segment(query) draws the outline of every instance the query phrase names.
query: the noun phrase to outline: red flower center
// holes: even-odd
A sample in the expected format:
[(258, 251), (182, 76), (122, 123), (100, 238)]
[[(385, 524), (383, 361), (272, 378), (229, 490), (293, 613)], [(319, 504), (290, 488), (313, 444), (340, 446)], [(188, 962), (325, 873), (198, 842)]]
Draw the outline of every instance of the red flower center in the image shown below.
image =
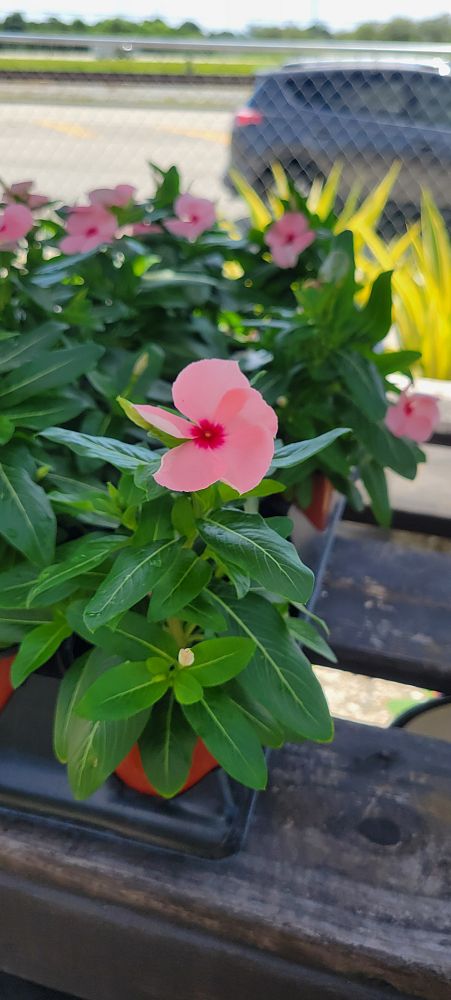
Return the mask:
[(410, 401), (406, 401), (404, 404), (404, 410), (405, 414), (409, 416), (413, 414), (415, 409), (414, 404)]
[(86, 236), (88, 237), (93, 236), (98, 234), (98, 227), (94, 226), (90, 226), (86, 231)]
[(195, 443), (199, 448), (206, 449), (216, 449), (224, 444), (226, 433), (224, 428), (221, 424), (215, 423), (207, 419), (203, 419), (195, 426), (190, 430)]

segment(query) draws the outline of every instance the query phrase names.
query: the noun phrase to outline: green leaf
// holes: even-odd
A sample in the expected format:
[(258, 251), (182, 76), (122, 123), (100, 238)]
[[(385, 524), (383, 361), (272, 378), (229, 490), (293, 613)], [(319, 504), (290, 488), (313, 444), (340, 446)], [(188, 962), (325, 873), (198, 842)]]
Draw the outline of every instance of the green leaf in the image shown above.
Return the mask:
[(192, 705), (183, 705), (183, 712), (188, 722), (218, 762), (234, 779), (251, 788), (262, 789), (266, 787), (267, 773), (265, 758), (255, 730), (235, 703), (223, 691), (209, 691), (202, 701)]
[(381, 354), (373, 353), (372, 359), (378, 370), (383, 377), (395, 372), (408, 373), (412, 365), (416, 363), (421, 357), (421, 352), (412, 350), (402, 350), (398, 351), (385, 351)]
[(154, 459), (155, 455), (151, 450), (137, 445), (131, 445), (106, 437), (97, 437), (92, 435), (80, 433), (63, 428), (53, 427), (41, 432), (41, 436), (56, 443), (65, 445), (72, 451), (86, 458), (97, 459), (110, 464), (122, 471), (133, 470)]
[(227, 575), (234, 587), (238, 598), (242, 598), (249, 592), (251, 585), (251, 580), (247, 572), (236, 566), (235, 566), (229, 561), (224, 568), (227, 574)]
[(386, 410), (386, 401), (383, 382), (377, 370), (373, 364), (353, 351), (349, 351), (335, 354), (334, 359), (337, 369), (353, 403), (372, 421), (377, 421), (383, 418)]
[(226, 484), (219, 483), (219, 492), (222, 499), (226, 502), (238, 499), (245, 499), (251, 497), (256, 497), (263, 498), (283, 492), (286, 488), (284, 484), (272, 479), (268, 478), (262, 480), (260, 484), (252, 490), (240, 495), (239, 492)]
[[(116, 653), (121, 659), (136, 660), (142, 660), (153, 656), (161, 657), (171, 664), (177, 657), (178, 647), (173, 638), (159, 626), (149, 622), (141, 615), (131, 611), (123, 615), (113, 629), (107, 626), (97, 628), (95, 635), (95, 644), (110, 654)], [(85, 601), (74, 601), (67, 610), (66, 617), (68, 622), (74, 631), (88, 642), (92, 642), (92, 634), (87, 627), (83, 617)]]
[(211, 630), (217, 632), (225, 632), (227, 627), (226, 620), (212, 601), (207, 592), (203, 592), (194, 600), (188, 605), (184, 607), (181, 617), (184, 621), (198, 625), (202, 629)]
[(342, 428), (340, 427), (310, 440), (290, 444), (282, 447), (275, 452), (271, 468), (275, 469), (282, 468), (290, 468), (301, 464), (325, 449), (338, 438), (349, 432), (349, 428)]
[(8, 407), (4, 412), (5, 417), (9, 418), (18, 427), (26, 427), (38, 431), (44, 430), (54, 424), (64, 423), (76, 417), (86, 409), (90, 402), (89, 397), (80, 391), (76, 391), (70, 388), (65, 388), (56, 393), (52, 393), (50, 400), (47, 396), (37, 396), (14, 407)]
[(27, 563), (18, 563), (10, 569), (0, 573), (0, 608), (26, 608), (28, 595), (31, 585), (35, 582), (38, 575), (38, 570)]
[[(87, 797), (97, 790), (127, 755), (140, 736), (149, 718), (149, 711), (142, 712), (127, 720), (96, 722), (82, 719), (73, 709), (67, 723), (67, 743), (68, 779), (75, 798), (82, 799)], [(116, 658), (107, 658), (102, 650), (95, 650), (89, 656), (83, 673), (79, 691), (80, 697), (105, 671), (110, 669)]]
[(165, 495), (157, 497), (150, 502), (144, 503), (139, 520), (138, 527), (134, 535), (133, 542), (134, 546), (142, 546), (154, 541), (164, 539), (170, 537), (172, 533), (170, 496), (166, 490)]
[(30, 611), (23, 608), (15, 608), (0, 609), (0, 646), (7, 647), (21, 642), (32, 628), (51, 620), (51, 616), (50, 612), (42, 611)]
[(7, 444), (9, 440), (11, 440), (15, 430), (15, 426), (13, 422), (7, 417), (3, 415), (0, 415), (0, 445)]
[(386, 479), (384, 469), (374, 461), (363, 463), (360, 471), (361, 477), (370, 498), (372, 510), (376, 519), (381, 526), (385, 527), (389, 527), (391, 522), (391, 511)]
[(294, 618), (290, 617), (288, 621), (289, 632), (304, 646), (312, 650), (331, 662), (336, 663), (337, 659), (334, 653), (324, 638), (315, 628), (311, 623), (300, 618)]
[(251, 663), (241, 675), (238, 682), (244, 689), (251, 700), (255, 692), (259, 700), (284, 728), (301, 737), (319, 741), (329, 741), (333, 734), (333, 726), (323, 692), (308, 660), (293, 642), (284, 621), (274, 606), (258, 595), (250, 594), (240, 602), (228, 588), (218, 593), (210, 593), (221, 609), (228, 616), (232, 630), (253, 640), (257, 648)]
[(187, 496), (180, 496), (174, 501), (172, 509), (172, 523), (178, 533), (182, 536), (189, 538), (197, 533), (196, 521), (194, 515), (191, 497)]
[(362, 335), (369, 339), (371, 343), (381, 342), (389, 332), (392, 324), (392, 304), (391, 285), (392, 271), (380, 273), (373, 284), (368, 302), (360, 312), (359, 323), (359, 338), (362, 339)]
[(112, 667), (101, 675), (85, 693), (75, 709), (78, 715), (96, 721), (113, 721), (127, 718), (150, 707), (164, 695), (169, 687), (168, 664), (164, 659), (154, 658), (150, 661), (128, 661)]
[(0, 400), (2, 408), (17, 404), (39, 393), (72, 383), (81, 375), (86, 374), (94, 365), (103, 353), (104, 348), (94, 343), (85, 344), (40, 355), (39, 359), (25, 364), (18, 371), (14, 371), (0, 380)]
[(255, 731), (262, 745), (276, 749), (282, 746), (285, 740), (284, 730), (273, 716), (258, 700), (257, 695), (248, 696), (239, 683), (232, 682), (227, 688), (227, 693), (236, 706), (240, 709)]
[(164, 797), (169, 798), (177, 794), (186, 784), (191, 766), (196, 737), (171, 693), (167, 698), (163, 699), (154, 706), (151, 717), (139, 741), (139, 746), (143, 767), (147, 777), (157, 792)]
[(8, 346), (2, 349), (2, 354), (0, 360), (0, 372), (10, 371), (24, 364), (38, 355), (43, 348), (51, 347), (59, 338), (62, 332), (67, 329), (67, 325), (53, 321), (49, 321), (37, 327), (33, 332), (23, 333), (8, 342)]
[(93, 631), (136, 604), (149, 593), (157, 582), (162, 571), (175, 556), (177, 540), (172, 539), (157, 541), (140, 549), (128, 548), (119, 555), (109, 573), (85, 609), (84, 619), (88, 627)]
[(12, 667), (11, 677), (14, 688), (19, 687), (28, 676), (50, 660), (65, 638), (71, 634), (71, 630), (64, 619), (59, 617), (55, 620), (41, 625), (31, 631), (23, 640)]
[(209, 687), (224, 683), (232, 679), (246, 667), (254, 655), (256, 648), (256, 643), (247, 638), (227, 637), (211, 639), (199, 643), (193, 647), (194, 663), (187, 671), (190, 675), (195, 677), (204, 687)]
[(70, 720), (74, 707), (80, 696), (83, 674), (89, 653), (85, 653), (73, 662), (64, 675), (58, 686), (58, 694), (54, 719), (53, 742), (55, 756), (62, 763), (66, 763), (68, 758), (68, 736)]
[(182, 548), (155, 584), (149, 604), (148, 617), (150, 621), (163, 620), (176, 614), (200, 594), (209, 583), (212, 572), (211, 566), (204, 560), (198, 558), (192, 550)]
[(265, 524), (283, 538), (289, 538), (293, 530), (293, 522), (291, 518), (284, 516), (275, 515), (265, 519)]
[(176, 673), (173, 680), (173, 688), (176, 699), (181, 704), (192, 704), (201, 700), (203, 696), (203, 689), (201, 684), (192, 674), (191, 670), (183, 669)]
[(302, 563), (294, 546), (269, 528), (259, 514), (246, 514), (239, 511), (227, 510), (213, 513), (198, 524), (199, 532), (209, 546), (227, 566), (229, 562), (237, 566), (268, 590), (287, 598), (305, 603), (312, 594), (314, 580), (313, 573)]
[[(167, 496), (167, 491), (155, 481), (154, 476), (161, 463), (161, 458), (159, 457), (147, 461), (145, 465), (141, 462), (134, 470), (134, 481), (137, 486), (145, 492), (146, 499), (151, 500), (157, 497), (163, 496)], [(148, 452), (150, 455), (155, 453)]]
[(101, 564), (110, 555), (129, 541), (128, 536), (114, 535), (102, 535), (93, 533), (62, 546), (56, 551), (57, 562), (43, 570), (30, 592), (29, 599), (29, 606), (33, 604), (36, 597), (88, 572)]
[(11, 545), (19, 550), (33, 563), (44, 565), (52, 559), (54, 551), (56, 532), (56, 520), (50, 503), (43, 489), (32, 480), (28, 472), (22, 468), (0, 465), (0, 533)]
[(424, 460), (424, 453), (412, 442), (406, 439), (398, 438), (391, 434), (387, 428), (371, 422), (364, 417), (356, 407), (349, 407), (349, 419), (352, 424), (356, 437), (379, 465), (390, 468), (405, 478), (414, 479), (417, 472), (418, 463)]

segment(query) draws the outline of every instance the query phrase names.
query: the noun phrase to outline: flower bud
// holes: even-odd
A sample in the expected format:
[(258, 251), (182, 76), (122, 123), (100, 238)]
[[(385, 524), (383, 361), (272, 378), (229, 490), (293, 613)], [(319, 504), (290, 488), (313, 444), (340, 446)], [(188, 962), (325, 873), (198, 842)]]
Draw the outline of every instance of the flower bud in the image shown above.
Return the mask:
[(280, 408), (285, 408), (288, 404), (288, 400), (287, 396), (283, 395), (282, 395), (277, 398), (276, 403)]
[(148, 366), (149, 362), (149, 354), (145, 351), (137, 360), (134, 365), (132, 372), (133, 379), (138, 379), (146, 370)]
[(179, 650), (178, 659), (179, 665), (183, 667), (188, 667), (193, 664), (195, 659), (193, 650), (189, 648), (182, 648)]

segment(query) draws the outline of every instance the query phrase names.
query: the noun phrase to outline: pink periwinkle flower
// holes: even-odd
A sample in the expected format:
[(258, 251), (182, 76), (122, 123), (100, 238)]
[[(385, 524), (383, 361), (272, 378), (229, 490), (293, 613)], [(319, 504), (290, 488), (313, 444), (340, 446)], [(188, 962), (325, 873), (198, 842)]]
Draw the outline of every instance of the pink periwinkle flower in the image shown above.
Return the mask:
[(310, 229), (307, 218), (301, 212), (287, 212), (283, 217), (270, 226), (266, 233), (264, 238), (271, 251), (274, 262), (281, 268), (291, 268), (295, 266), (300, 255), (315, 240), (315, 233)]
[(25, 205), (31, 210), (37, 209), (48, 203), (50, 199), (46, 196), (31, 192), (34, 185), (34, 181), (28, 181), (16, 182), (5, 188), (5, 201), (9, 204), (21, 203)]
[(207, 359), (189, 364), (178, 376), (173, 385), (174, 406), (189, 419), (171, 413), (159, 407), (148, 405), (133, 405), (136, 412), (150, 424), (162, 431), (182, 440), (181, 444), (171, 449), (163, 456), (160, 467), (154, 477), (159, 484), (175, 491), (188, 492), (201, 490), (219, 481), (229, 485), (240, 493), (245, 493), (259, 484), (271, 464), (274, 452), (274, 438), (277, 432), (277, 416), (257, 390), (253, 389), (235, 361), (214, 359)]
[(34, 221), (30, 209), (24, 205), (16, 203), (12, 204), (8, 204), (0, 216), (0, 247), (7, 248), (13, 248), (16, 242), (27, 234), (33, 226)]
[(120, 184), (112, 188), (101, 188), (92, 190), (88, 195), (89, 200), (91, 204), (101, 205), (106, 208), (117, 207), (123, 207), (129, 204), (133, 197), (136, 190), (135, 186), (127, 184)]
[(424, 443), (430, 439), (440, 419), (440, 413), (438, 403), (435, 397), (423, 394), (411, 392), (402, 392), (397, 402), (389, 407), (385, 416), (385, 424), (394, 436), (407, 438), (418, 443)]
[(213, 202), (207, 199), (194, 197), (186, 192), (175, 199), (174, 207), (177, 218), (165, 220), (165, 226), (171, 234), (193, 240), (212, 227), (216, 221), (216, 211)]
[(110, 243), (115, 237), (117, 230), (117, 221), (114, 215), (102, 206), (94, 204), (87, 206), (77, 206), (72, 209), (66, 223), (67, 236), (61, 241), (60, 248), (65, 254), (86, 253), (105, 243)]

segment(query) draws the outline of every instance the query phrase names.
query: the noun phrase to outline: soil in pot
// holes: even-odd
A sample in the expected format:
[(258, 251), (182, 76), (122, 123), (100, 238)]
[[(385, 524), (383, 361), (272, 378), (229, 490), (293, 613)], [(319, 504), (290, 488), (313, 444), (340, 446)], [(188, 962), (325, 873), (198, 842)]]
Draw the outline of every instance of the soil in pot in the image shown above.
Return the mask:
[[(142, 794), (149, 795), (160, 798), (158, 793), (149, 782), (143, 767), (139, 747), (135, 745), (116, 771), (117, 776), (129, 787)], [(209, 752), (200, 739), (195, 743), (191, 767), (186, 783), (179, 794), (188, 790), (201, 781), (204, 777), (218, 766), (217, 762)]]

